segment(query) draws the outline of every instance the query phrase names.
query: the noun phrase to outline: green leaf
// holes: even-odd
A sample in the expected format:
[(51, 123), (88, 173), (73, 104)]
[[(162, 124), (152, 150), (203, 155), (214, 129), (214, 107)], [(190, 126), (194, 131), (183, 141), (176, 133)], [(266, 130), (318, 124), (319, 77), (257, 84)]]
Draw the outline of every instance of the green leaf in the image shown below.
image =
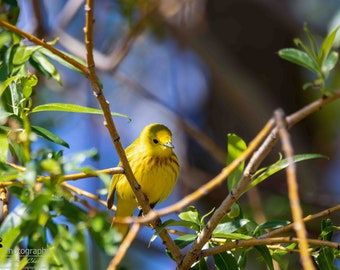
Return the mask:
[[(45, 55), (63, 65), (69, 68), (80, 72), (80, 70), (76, 68), (72, 65), (63, 59), (58, 56), (54, 54), (48, 50), (42, 47), (38, 51)], [(73, 59), (84, 66), (86, 66), (86, 64), (82, 59), (75, 57), (75, 56), (68, 53), (64, 51), (60, 50), (62, 52), (66, 55)]]
[(312, 51), (311, 52), (313, 56), (314, 59), (317, 59), (318, 51), (315, 40), (312, 34), (308, 28), (306, 24), (304, 26), (304, 30), (306, 33), (310, 42), (311, 47)]
[(310, 57), (312, 59), (317, 63), (317, 59), (319, 58), (317, 58), (318, 54), (317, 56), (317, 51), (315, 52), (312, 50), (306, 45), (298, 38), (296, 38), (295, 37), (294, 42), (297, 47), (302, 47), (305, 51)]
[(8, 257), (8, 253), (12, 250), (13, 250), (15, 246), (19, 241), (21, 236), (21, 232), (20, 227), (16, 226), (17, 227), (12, 226), (14, 227), (9, 228), (6, 232), (1, 234), (1, 238), (2, 240), (1, 244), (2, 246), (0, 254), (0, 265), (3, 265)]
[(295, 64), (299, 65), (308, 69), (312, 71), (317, 74), (319, 73), (319, 69), (317, 64), (315, 62), (307, 53), (297, 49), (293, 48), (288, 48), (284, 49), (281, 49), (278, 53), (280, 57)]
[(61, 86), (62, 84), (62, 83), (60, 75), (55, 66), (51, 63), (47, 57), (42, 54), (38, 52), (37, 52), (32, 55), (30, 63), (38, 70), (43, 74), (49, 77), (55, 79)]
[(223, 252), (216, 254), (213, 256), (216, 269), (221, 270), (236, 270), (240, 269), (236, 260), (234, 256), (231, 252), (227, 251), (229, 252)]
[[(0, 131), (0, 160), (1, 162), (5, 162), (7, 159), (7, 158), (9, 147), (7, 135), (6, 133)], [(0, 174), (1, 176), (1, 172)]]
[(26, 77), (23, 83), (23, 89), (22, 89), (24, 97), (27, 98), (29, 98), (31, 95), (33, 91), (33, 89), (32, 89), (38, 82), (38, 78), (34, 74), (28, 75), (27, 79)]
[[(103, 111), (99, 109), (96, 109), (78, 105), (73, 104), (55, 103), (51, 103), (47, 104), (39, 105), (33, 108), (31, 112), (34, 113), (38, 112), (51, 111), (60, 111), (76, 113), (80, 113), (99, 114), (103, 114)], [(118, 116), (126, 118), (131, 122), (131, 118), (125, 115), (113, 112), (111, 112), (111, 115), (116, 116)]]
[(13, 81), (19, 77), (22, 77), (17, 75), (15, 76), (10, 77), (7, 79), (2, 83), (0, 83), (0, 97), (6, 89)]
[(326, 60), (331, 49), (333, 45), (335, 37), (336, 37), (337, 32), (340, 27), (340, 26), (338, 26), (328, 35), (327, 36), (324, 40), (320, 49), (319, 58), (320, 63), (322, 63), (323, 64)]
[(32, 130), (33, 131), (40, 136), (52, 142), (63, 146), (67, 148), (69, 148), (69, 144), (65, 141), (55, 134), (44, 128), (37, 126), (31, 126)]
[(334, 68), (338, 60), (338, 53), (334, 51), (330, 53), (324, 62), (322, 66), (322, 71), (324, 75), (324, 77), (327, 77), (329, 72)]
[(189, 269), (194, 270), (208, 270), (209, 268), (205, 258), (200, 259), (198, 262), (197, 262), (193, 264), (193, 266)]
[(13, 57), (13, 61), (12, 59), (14, 65), (22, 65), (26, 63), (30, 58), (34, 52), (39, 48), (35, 46), (30, 46), (18, 45), (20, 46), (16, 47)]
[(250, 221), (247, 219), (237, 219), (231, 221), (219, 224), (215, 229), (213, 233), (214, 237), (225, 237), (225, 235), (229, 235), (229, 234), (233, 233), (247, 224)]
[(254, 246), (256, 250), (260, 253), (269, 269), (271, 270), (275, 270), (274, 269), (272, 258), (270, 254), (269, 249), (268, 250), (267, 246), (262, 245), (260, 246)]
[(196, 224), (200, 224), (200, 216), (197, 210), (194, 206), (189, 206), (182, 212), (178, 215), (182, 220), (190, 221), (196, 223)]
[(181, 249), (185, 247), (190, 244), (196, 240), (197, 236), (196, 234), (188, 234), (181, 236), (174, 240), (175, 244)]
[[(247, 146), (245, 142), (239, 137), (235, 134), (228, 134), (227, 138), (228, 142), (227, 157), (227, 165), (228, 165), (233, 161), (236, 159), (246, 150)], [(242, 162), (238, 167), (237, 169), (232, 172), (228, 178), (228, 189), (231, 190), (236, 187), (236, 186), (242, 175), (244, 167), (244, 162)]]
[(192, 229), (199, 232), (200, 228), (196, 223), (190, 221), (182, 220), (178, 220), (170, 219), (162, 223), (162, 225), (157, 228), (155, 232), (155, 235), (159, 235), (159, 233), (167, 227), (174, 226), (180, 226)]
[(318, 264), (319, 268), (319, 269), (326, 270), (335, 270), (339, 269), (335, 266), (334, 262), (335, 258), (334, 253), (334, 249), (333, 249), (329, 247), (321, 247), (320, 250), (319, 254), (316, 258), (316, 263)]
[(267, 221), (263, 223), (258, 226), (260, 230), (272, 229), (270, 230), (279, 229), (277, 228), (283, 227), (291, 223), (289, 222), (291, 221), (281, 220), (273, 221), (275, 220), (271, 221)]
[[(275, 163), (265, 168), (263, 168), (259, 170), (255, 173), (253, 177), (253, 181), (247, 188), (244, 192), (245, 193), (251, 189), (253, 187), (257, 185), (275, 173), (286, 168), (289, 164), (287, 160), (288, 159), (280, 159)], [(300, 154), (294, 156), (294, 161), (295, 163), (307, 160), (319, 158), (327, 158), (329, 157), (319, 154)]]

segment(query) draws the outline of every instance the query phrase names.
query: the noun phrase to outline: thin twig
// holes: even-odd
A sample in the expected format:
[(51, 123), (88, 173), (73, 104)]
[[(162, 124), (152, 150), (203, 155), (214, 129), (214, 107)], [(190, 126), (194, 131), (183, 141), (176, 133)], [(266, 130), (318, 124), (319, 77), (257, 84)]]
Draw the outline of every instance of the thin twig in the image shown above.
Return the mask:
[[(303, 220), (304, 223), (330, 215), (330, 214), (335, 212), (340, 211), (340, 204), (333, 207), (322, 211), (315, 214), (306, 216)], [(272, 231), (264, 234), (258, 237), (259, 239), (263, 238), (267, 238), (275, 236), (289, 231), (293, 229), (294, 229), (294, 223), (292, 223), (287, 225)]]
[(133, 225), (124, 239), (120, 246), (116, 254), (111, 261), (107, 269), (108, 270), (113, 270), (117, 269), (118, 265), (120, 264), (122, 260), (125, 256), (129, 248), (136, 237), (140, 229), (141, 225), (137, 223), (135, 224), (133, 224)]
[(285, 118), (282, 110), (280, 108), (274, 112), (274, 116), (277, 124), (279, 136), (280, 136), (283, 151), (288, 161), (288, 165), (286, 171), (287, 177), (288, 191), (288, 195), (290, 203), (293, 218), (294, 226), (295, 231), (298, 238), (300, 254), (301, 262), (304, 270), (310, 270), (315, 269), (309, 252), (308, 247), (307, 234), (305, 225), (303, 221), (303, 214), (299, 197), (298, 190), (298, 185), (296, 175), (296, 165), (294, 161), (294, 153), (289, 134), (286, 128)]
[[(106, 174), (110, 175), (115, 174), (124, 174), (125, 172), (124, 168), (120, 167), (112, 167), (114, 168), (109, 168), (101, 170), (97, 170), (92, 172), (87, 172), (70, 174), (66, 175), (63, 176), (64, 181), (69, 181), (82, 179), (97, 176), (100, 174)], [(13, 163), (7, 162), (5, 163), (20, 171), (24, 171), (27, 169), (24, 167)], [(37, 178), (37, 182), (47, 181), (51, 179), (49, 176), (38, 176)]]
[[(277, 237), (275, 238), (270, 238), (260, 239), (254, 238), (246, 240), (236, 240), (232, 242), (226, 243), (226, 244), (203, 250), (199, 253), (197, 258), (198, 260), (204, 257), (206, 257), (237, 248), (254, 246), (261, 245), (271, 245), (279, 243), (299, 243), (301, 239), (293, 237)], [(339, 243), (335, 242), (321, 240), (313, 239), (306, 239), (307, 243), (318, 246), (326, 246), (330, 247), (334, 249), (339, 249), (340, 247)], [(312, 269), (314, 268), (309, 268)]]
[(87, 68), (83, 65), (77, 61), (63, 53), (59, 50), (55, 48), (44, 40), (36, 37), (26, 32), (7, 22), (2, 20), (0, 20), (0, 26), (9, 30), (17, 34), (26, 38), (35, 44), (39, 45), (45, 48), (54, 54), (58, 56), (78, 69), (86, 76), (87, 76)]
[[(92, 193), (88, 192), (84, 190), (71, 185), (65, 182), (64, 182), (60, 185), (63, 187), (81, 196), (84, 196), (89, 198), (105, 206), (107, 205), (105, 201), (98, 199), (100, 198)], [(115, 210), (114, 208), (113, 210)]]

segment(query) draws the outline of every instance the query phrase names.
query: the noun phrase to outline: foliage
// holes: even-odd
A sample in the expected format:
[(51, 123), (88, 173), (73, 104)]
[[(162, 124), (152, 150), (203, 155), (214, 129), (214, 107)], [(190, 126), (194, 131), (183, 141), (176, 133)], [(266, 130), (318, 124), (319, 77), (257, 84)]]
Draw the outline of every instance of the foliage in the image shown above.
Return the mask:
[(330, 73), (334, 68), (338, 60), (338, 53), (331, 50), (337, 33), (339, 28), (337, 27), (325, 38), (319, 50), (317, 44), (313, 36), (307, 26), (305, 24), (304, 31), (306, 32), (309, 42), (309, 46), (302, 41), (297, 37), (294, 41), (296, 46), (300, 47), (303, 49), (287, 48), (283, 49), (279, 51), (279, 56), (286, 60), (303, 67), (311, 71), (316, 74), (317, 78), (313, 82), (309, 82), (304, 84), (303, 89), (314, 88), (320, 89), (322, 95), (327, 95), (331, 94), (331, 90), (327, 88), (326, 83)]
[[(0, 33), (0, 94), (1, 98), (0, 113), (0, 193), (5, 194), (5, 198), (0, 197), (5, 206), (7, 193), (16, 197), (20, 203), (5, 216), (0, 228), (1, 244), (0, 265), (20, 269), (24, 267), (62, 267), (68, 269), (87, 269), (91, 255), (88, 236), (106, 253), (111, 256), (117, 253), (121, 239), (110, 227), (109, 212), (96, 205), (91, 207), (88, 202), (78, 198), (78, 193), (65, 187), (65, 176), (75, 171), (96, 174), (95, 169), (81, 167), (79, 160), (96, 157), (96, 153), (90, 152), (80, 153), (81, 157), (75, 155), (73, 162), (66, 162), (62, 152), (42, 148), (34, 152), (32, 146), (40, 137), (63, 147), (69, 147), (68, 142), (44, 127), (32, 125), (30, 118), (31, 114), (47, 111), (61, 111), (73, 113), (103, 114), (103, 110), (81, 106), (74, 104), (52, 103), (37, 105), (32, 102), (39, 76), (29, 73), (29, 67), (34, 67), (42, 76), (53, 79), (62, 85), (62, 79), (52, 59), (60, 64), (69, 67), (73, 65), (39, 45), (27, 45), (18, 34), (3, 28)], [(232, 206), (212, 232), (212, 237), (201, 252), (219, 248), (229, 244), (260, 238), (268, 232), (283, 228), (292, 223), (287, 220), (270, 220), (258, 225), (252, 218), (244, 216), (241, 205), (236, 199)], [(326, 80), (337, 61), (339, 55), (331, 49), (338, 28), (327, 36), (318, 50), (314, 39), (307, 27), (304, 27), (310, 42), (310, 48), (297, 38), (294, 42), (304, 50), (292, 49), (283, 49), (278, 53), (281, 57), (312, 71), (318, 76), (313, 83), (306, 84), (304, 88), (318, 86), (324, 96), (332, 92), (326, 88)], [(273, 259), (284, 269), (287, 262), (283, 256), (298, 248), (294, 241), (276, 246), (269, 244), (255, 244), (222, 250), (211, 255), (215, 269), (245, 269), (249, 253), (254, 252), (268, 269), (274, 269)], [(180, 228), (180, 235), (173, 241), (181, 250), (192, 245), (203, 231), (209, 229), (209, 219), (216, 209), (202, 215), (195, 206), (190, 206), (178, 214), (178, 219), (169, 219), (157, 228), (152, 241), (162, 232), (172, 227)], [(290, 165), (288, 159), (280, 156), (279, 160), (273, 164), (258, 170), (251, 176), (251, 183), (245, 188), (244, 194), (274, 174)], [(335, 269), (334, 260), (339, 257), (339, 250), (326, 246), (317, 246), (312, 248), (315, 261), (322, 269)], [(235, 134), (228, 134), (228, 153), (226, 164), (230, 164), (238, 158), (247, 150), (247, 144)], [(237, 187), (246, 167), (243, 160), (229, 176), (224, 189), (230, 193)], [(339, 229), (329, 218), (321, 222), (320, 240), (332, 241), (332, 232)], [(1, 14), (1, 19), (16, 24), (18, 9), (16, 1), (5, 1), (8, 5), (7, 13)], [(208, 257), (203, 255), (192, 265), (192, 269), (209, 269)], [(318, 154), (294, 155), (294, 163), (325, 156)], [(134, 9), (130, 1), (121, 1), (130, 3), (123, 11), (132, 17)], [(106, 185), (108, 175), (97, 174)], [(112, 115), (130, 118), (118, 113), (112, 113)], [(167, 250), (168, 255), (172, 258), (171, 250)]]

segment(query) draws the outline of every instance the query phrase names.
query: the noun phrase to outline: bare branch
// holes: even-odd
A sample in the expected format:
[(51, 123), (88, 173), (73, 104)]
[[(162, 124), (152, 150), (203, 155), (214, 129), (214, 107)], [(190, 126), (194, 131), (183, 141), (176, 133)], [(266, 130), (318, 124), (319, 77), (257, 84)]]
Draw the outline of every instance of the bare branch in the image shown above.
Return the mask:
[(296, 165), (294, 161), (294, 153), (292, 145), (290, 140), (290, 136), (286, 128), (285, 118), (282, 110), (279, 109), (274, 112), (274, 116), (276, 121), (282, 145), (282, 149), (288, 161), (288, 165), (286, 171), (287, 175), (288, 191), (288, 195), (290, 203), (293, 218), (294, 226), (298, 239), (301, 261), (302, 265), (305, 270), (310, 270), (315, 269), (308, 249), (307, 233), (303, 219), (303, 215), (300, 201), (298, 191), (298, 186), (296, 174)]
[[(259, 245), (271, 245), (279, 243), (299, 243), (301, 239), (292, 237), (278, 237), (276, 238), (270, 238), (260, 239), (254, 238), (247, 240), (234, 240), (236, 241), (226, 243), (226, 244), (207, 249), (201, 251), (198, 255), (198, 259), (216, 254), (237, 248), (245, 247), (249, 247)], [(306, 239), (307, 243), (318, 246), (327, 246), (336, 249), (340, 248), (340, 243), (321, 240), (313, 239)], [(312, 269), (314, 268), (309, 268)]]

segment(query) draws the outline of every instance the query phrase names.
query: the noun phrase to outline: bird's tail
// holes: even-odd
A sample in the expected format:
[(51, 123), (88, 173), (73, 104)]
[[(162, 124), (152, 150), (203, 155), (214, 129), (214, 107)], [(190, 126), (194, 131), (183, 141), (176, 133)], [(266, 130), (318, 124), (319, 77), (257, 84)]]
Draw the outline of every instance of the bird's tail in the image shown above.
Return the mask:
[[(132, 216), (137, 204), (135, 200), (123, 200), (119, 197), (121, 196), (117, 196), (117, 209), (115, 215), (117, 217), (125, 217)], [(128, 224), (124, 224), (112, 223), (112, 227), (118, 231), (122, 236), (124, 238), (128, 232), (130, 227)]]

